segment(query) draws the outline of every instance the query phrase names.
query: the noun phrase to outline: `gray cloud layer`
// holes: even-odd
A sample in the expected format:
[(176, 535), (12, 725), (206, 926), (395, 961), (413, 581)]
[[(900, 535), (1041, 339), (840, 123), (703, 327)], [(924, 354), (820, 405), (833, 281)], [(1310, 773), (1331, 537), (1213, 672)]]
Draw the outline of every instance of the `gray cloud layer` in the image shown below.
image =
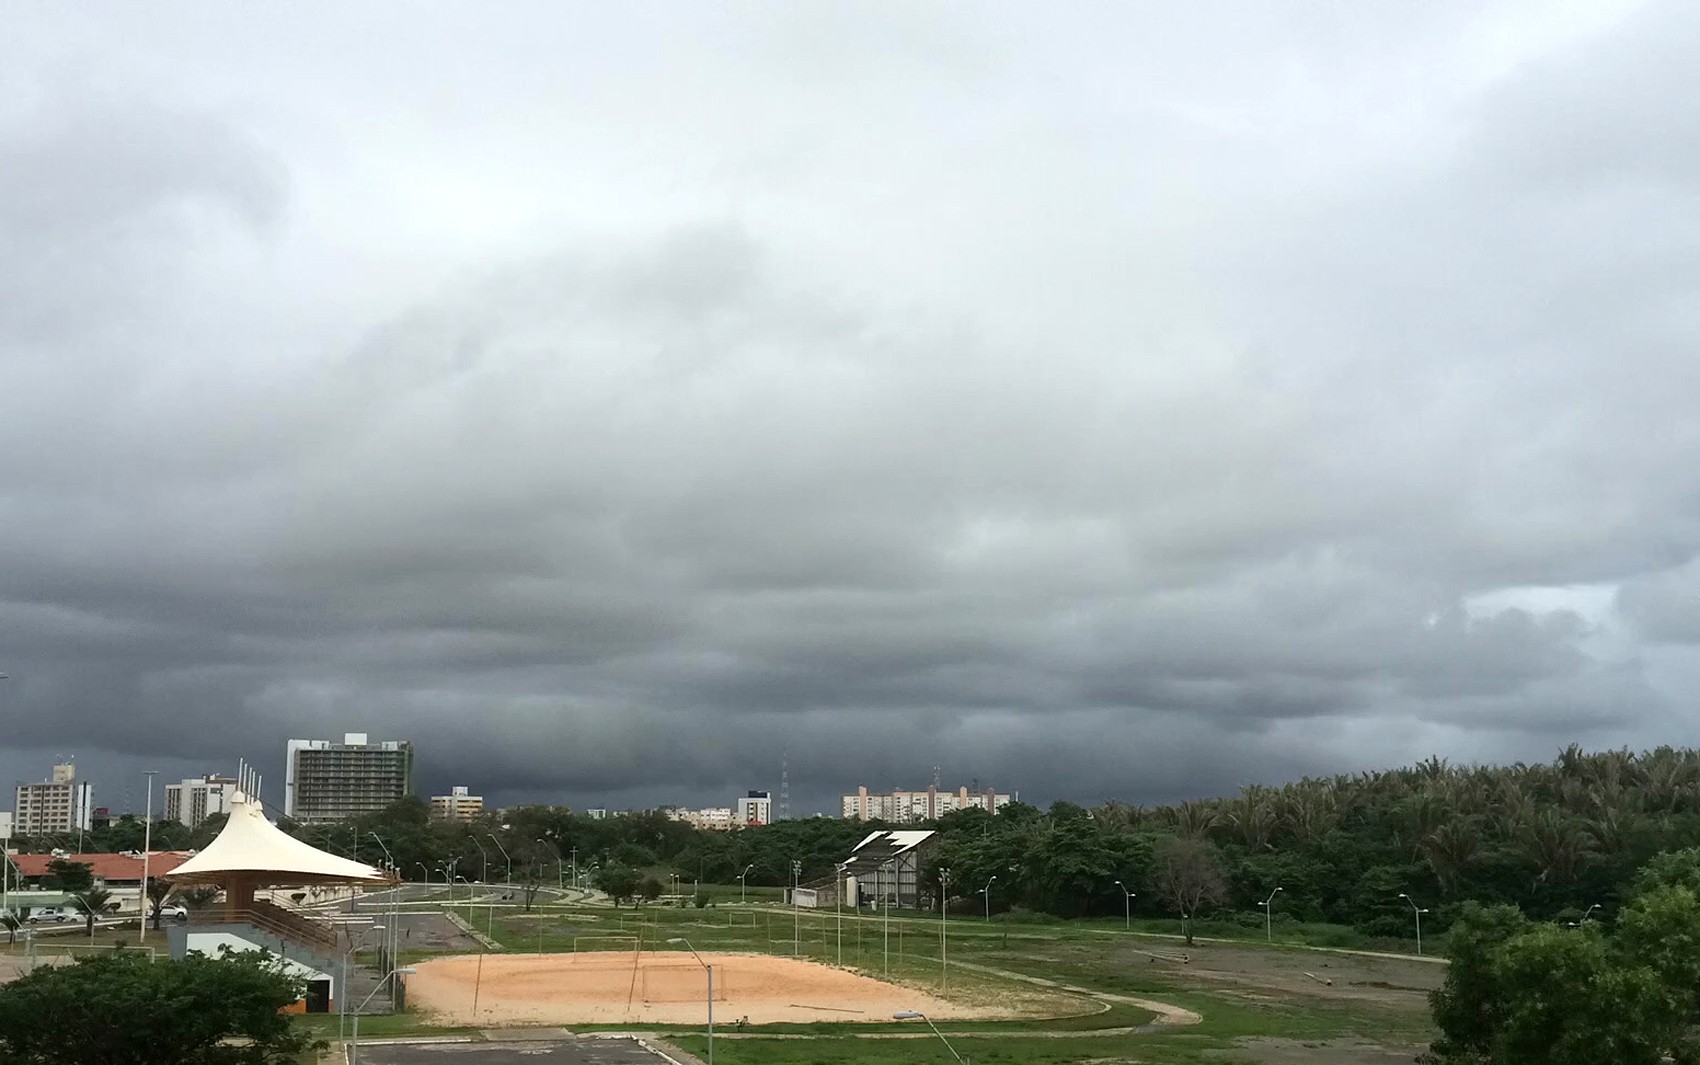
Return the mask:
[(1700, 313), (1700, 88), (1689, 73), (1700, 25), (1691, 4), (1507, 5), (1381, 10), (965, 7), (894, 9), (509, 8), (503, 23), (468, 5), (393, 25), (381, 9), (38, 9), (0, 50), (0, 662), (7, 727), (0, 769), (35, 778), (53, 753), (73, 752), (120, 796), (143, 766), (188, 773), (279, 759), (285, 737), (363, 730), (417, 741), (426, 788), (467, 782), (498, 800), (708, 801), (775, 781), (786, 748), (804, 809), (841, 787), (924, 783), (934, 764), (1038, 798), (1151, 800), (1427, 756), (1545, 758), (1556, 745), (1689, 743), (1700, 638), (1700, 363), (1691, 351)]

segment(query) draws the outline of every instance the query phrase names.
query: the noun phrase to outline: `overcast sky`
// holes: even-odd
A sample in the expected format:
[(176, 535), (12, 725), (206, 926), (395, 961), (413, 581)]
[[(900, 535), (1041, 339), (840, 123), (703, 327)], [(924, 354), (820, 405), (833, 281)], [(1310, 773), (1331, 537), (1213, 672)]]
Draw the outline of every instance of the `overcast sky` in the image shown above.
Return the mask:
[(773, 787), (788, 749), (795, 811), (835, 807), (839, 788), (987, 783), (1034, 800), (1150, 802), (1424, 758), (1548, 760), (1561, 745), (1691, 745), (1700, 732), (1700, 84), (1700, 6), (1691, 2), (579, 4), (66, 4), (13, 0), (0, 31), (0, 671), (0, 782), (42, 778), (57, 755), (75, 755), (101, 806), (140, 807), (144, 768), (172, 777), (258, 763), (280, 802), (284, 740), (357, 731), (416, 743), (421, 791), (465, 784), (495, 802), (726, 803), (747, 787)]

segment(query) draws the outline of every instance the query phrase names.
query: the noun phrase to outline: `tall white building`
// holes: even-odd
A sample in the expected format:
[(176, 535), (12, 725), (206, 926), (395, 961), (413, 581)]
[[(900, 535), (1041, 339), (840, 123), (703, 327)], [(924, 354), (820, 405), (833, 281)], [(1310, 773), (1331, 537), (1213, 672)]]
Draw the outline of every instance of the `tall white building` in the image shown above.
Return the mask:
[(891, 823), (907, 823), (932, 820), (951, 812), (969, 809), (982, 809), (995, 813), (1013, 800), (1012, 795), (996, 793), (993, 789), (971, 792), (964, 786), (955, 792), (945, 791), (932, 786), (920, 791), (895, 790), (888, 793), (872, 793), (863, 785), (856, 793), (842, 795), (842, 818), (857, 820), (879, 820)]
[(287, 742), (284, 815), (301, 822), (337, 821), (378, 812), (412, 792), (412, 749), (409, 741), (370, 742), (366, 733), (346, 733), (341, 743), (328, 740), (292, 739)]
[(772, 805), (770, 793), (766, 791), (751, 790), (738, 800), (736, 823), (741, 826), (757, 826), (772, 823)]
[(177, 821), (193, 829), (212, 816), (229, 813), (238, 785), (234, 778), (212, 775), (206, 775), (199, 779), (189, 778), (178, 784), (166, 784), (164, 819)]
[(467, 786), (453, 786), (449, 795), (432, 796), (430, 800), (432, 818), (436, 820), (463, 823), (471, 822), (483, 813), (484, 801), (482, 797), (469, 795)]
[(92, 826), (92, 784), (76, 781), (74, 764), (62, 763), (53, 766), (51, 779), (42, 783), (21, 784), (17, 787), (14, 830), (18, 835), (29, 836), (90, 830)]

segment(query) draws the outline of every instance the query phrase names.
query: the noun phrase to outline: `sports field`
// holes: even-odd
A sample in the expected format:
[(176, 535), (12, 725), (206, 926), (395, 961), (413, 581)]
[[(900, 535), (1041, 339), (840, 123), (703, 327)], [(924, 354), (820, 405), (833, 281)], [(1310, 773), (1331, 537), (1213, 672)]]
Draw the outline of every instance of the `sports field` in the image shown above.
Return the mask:
[[(553, 1024), (691, 1024), (706, 1020), (707, 972), (689, 952), (628, 952), (455, 956), (419, 963), (407, 983), (411, 1004), (445, 1023), (459, 1025)], [(1007, 1005), (977, 1005), (955, 1002), (816, 962), (763, 955), (710, 953), (704, 959), (715, 967), (715, 1010), (723, 1026), (743, 1018), (751, 1024), (886, 1021), (899, 1010), (921, 1010), (938, 1021), (1043, 1015), (1044, 993), (1015, 996)], [(1051, 995), (1052, 1007), (1066, 1012), (1068, 1001)]]

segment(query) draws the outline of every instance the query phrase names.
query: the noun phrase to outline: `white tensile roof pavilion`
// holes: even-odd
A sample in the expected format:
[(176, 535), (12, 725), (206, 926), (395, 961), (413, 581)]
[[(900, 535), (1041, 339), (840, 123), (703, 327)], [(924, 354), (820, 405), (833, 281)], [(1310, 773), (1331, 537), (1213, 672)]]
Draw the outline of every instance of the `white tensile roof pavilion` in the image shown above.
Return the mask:
[(375, 867), (326, 852), (288, 835), (265, 818), (261, 803), (239, 792), (232, 803), (227, 823), (214, 842), (170, 872), (166, 878), (177, 886), (216, 885), (225, 889), (225, 909), (231, 913), (253, 909), (255, 888), (337, 885), (383, 886), (395, 882), (391, 875)]

